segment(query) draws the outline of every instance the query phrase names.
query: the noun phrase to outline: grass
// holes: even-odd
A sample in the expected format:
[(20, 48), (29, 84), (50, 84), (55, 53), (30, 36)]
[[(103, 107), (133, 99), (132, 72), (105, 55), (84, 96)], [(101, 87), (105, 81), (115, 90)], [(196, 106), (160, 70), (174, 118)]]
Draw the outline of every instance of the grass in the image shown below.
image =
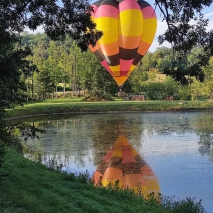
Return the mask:
[(30, 103), (26, 103), (23, 108), (18, 106), (14, 109), (8, 111), (8, 117), (11, 118), (17, 117), (28, 116), (43, 115), (43, 114), (47, 115), (63, 113), (65, 114), (72, 113), (104, 113), (118, 111), (161, 111), (166, 111), (189, 110), (213, 109), (213, 101), (189, 101), (185, 102), (177, 101), (128, 101), (118, 100), (114, 101), (94, 102), (85, 102), (78, 98), (75, 99), (71, 98), (64, 98), (62, 99), (51, 99), (40, 102)]
[(154, 202), (147, 202), (137, 196), (131, 192), (124, 192), (117, 190), (118, 191), (112, 189), (108, 190), (94, 187), (92, 183), (88, 183), (88, 178), (84, 176), (76, 176), (72, 174), (61, 173), (61, 172), (50, 169), (38, 163), (34, 163), (24, 158), (16, 152), (10, 150), (7, 156), (5, 165), (9, 174), (10, 174), (0, 185), (0, 213), (11, 213), (15, 212), (26, 213), (52, 213), (87, 212), (133, 212), (169, 212), (163, 207)]
[(0, 182), (0, 212), (3, 213), (82, 213), (103, 213), (107, 212), (120, 213), (128, 212), (129, 213), (181, 213), (185, 212), (190, 213), (204, 213), (203, 208), (200, 203), (195, 203), (193, 199), (188, 199), (176, 202), (166, 199), (159, 204), (153, 200), (147, 201), (130, 191), (125, 191), (117, 189), (107, 189), (94, 187), (92, 183), (88, 180), (91, 179), (86, 175), (81, 174), (77, 176), (73, 174), (68, 174), (53, 170), (44, 166), (39, 163), (35, 163), (27, 159), (23, 158), (21, 154), (10, 149), (6, 156), (5, 168), (9, 176), (2, 182)]

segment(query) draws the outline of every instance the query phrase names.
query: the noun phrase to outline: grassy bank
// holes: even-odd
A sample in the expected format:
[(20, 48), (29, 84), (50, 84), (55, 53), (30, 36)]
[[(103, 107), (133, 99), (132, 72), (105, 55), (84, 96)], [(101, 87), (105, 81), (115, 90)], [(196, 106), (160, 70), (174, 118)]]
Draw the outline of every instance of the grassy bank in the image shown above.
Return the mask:
[(185, 102), (179, 101), (121, 101), (121, 100), (102, 102), (84, 102), (79, 99), (65, 98), (67, 99), (58, 99), (46, 100), (41, 102), (33, 103), (27, 103), (22, 107), (17, 107), (12, 110), (8, 110), (8, 115), (10, 118), (26, 116), (34, 116), (40, 114), (47, 114), (68, 113), (97, 113), (119, 111), (165, 111), (188, 110), (213, 109), (213, 101), (189, 101)]
[(88, 182), (88, 178), (85, 176), (76, 176), (72, 174), (67, 174), (52, 170), (38, 163), (32, 162), (24, 158), (18, 153), (11, 150), (7, 153), (5, 165), (6, 167), (6, 171), (10, 175), (2, 182), (0, 182), (0, 212), (3, 213), (59, 213), (84, 213), (107, 212), (120, 213), (129, 212), (127, 213), (136, 212), (151, 213), (184, 212), (199, 213), (203, 212), (200, 204), (193, 203), (192, 200), (188, 200), (177, 203), (168, 201), (164, 202), (160, 205), (153, 201), (146, 201), (131, 192), (109, 189), (97, 188), (93, 186), (93, 184)]

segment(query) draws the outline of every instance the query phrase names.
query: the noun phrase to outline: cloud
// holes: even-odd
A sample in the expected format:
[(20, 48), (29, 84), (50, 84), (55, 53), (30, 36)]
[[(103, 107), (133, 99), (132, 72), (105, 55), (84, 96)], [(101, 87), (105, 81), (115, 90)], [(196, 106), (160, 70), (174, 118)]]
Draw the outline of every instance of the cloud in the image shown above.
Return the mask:
[(35, 30), (34, 31), (29, 29), (30, 28), (27, 28), (23, 31), (27, 31), (30, 35), (31, 34), (44, 33), (44, 30), (42, 26), (40, 26)]
[(212, 12), (205, 14), (204, 17), (208, 17), (213, 16), (213, 12)]

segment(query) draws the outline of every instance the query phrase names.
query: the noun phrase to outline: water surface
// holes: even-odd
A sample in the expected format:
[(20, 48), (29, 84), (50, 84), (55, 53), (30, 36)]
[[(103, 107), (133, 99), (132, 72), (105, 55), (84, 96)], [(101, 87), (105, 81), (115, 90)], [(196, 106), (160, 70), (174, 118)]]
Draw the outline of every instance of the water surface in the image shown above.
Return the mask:
[(183, 112), (143, 113), (94, 114), (82, 115), (73, 115), (37, 118), (25, 120), (24, 122), (29, 122), (39, 128), (45, 129), (46, 133), (39, 135), (40, 139), (23, 141), (25, 156), (30, 159), (42, 162), (43, 164), (69, 172), (82, 172), (87, 171), (92, 176), (100, 163), (112, 148), (120, 135), (124, 135), (127, 140), (153, 172), (158, 181), (161, 193), (167, 196), (176, 196), (177, 199), (185, 199), (185, 197), (195, 197), (198, 202), (201, 198), (208, 213), (212, 213), (213, 203), (213, 118), (213, 111), (203, 111), (201, 112)]

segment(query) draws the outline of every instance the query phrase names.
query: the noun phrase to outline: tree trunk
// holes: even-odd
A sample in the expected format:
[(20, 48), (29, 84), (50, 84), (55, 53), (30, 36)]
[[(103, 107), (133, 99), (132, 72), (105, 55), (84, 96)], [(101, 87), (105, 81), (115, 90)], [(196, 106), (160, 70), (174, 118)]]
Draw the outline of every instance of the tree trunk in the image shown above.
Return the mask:
[(63, 82), (63, 86), (64, 84), (63, 89), (63, 95), (65, 99), (66, 96), (66, 84), (64, 80)]
[(27, 82), (27, 95), (26, 100), (28, 103), (28, 90), (29, 92), (28, 84), (28, 80)]
[(56, 84), (55, 92), (55, 96), (57, 99), (57, 86)]

